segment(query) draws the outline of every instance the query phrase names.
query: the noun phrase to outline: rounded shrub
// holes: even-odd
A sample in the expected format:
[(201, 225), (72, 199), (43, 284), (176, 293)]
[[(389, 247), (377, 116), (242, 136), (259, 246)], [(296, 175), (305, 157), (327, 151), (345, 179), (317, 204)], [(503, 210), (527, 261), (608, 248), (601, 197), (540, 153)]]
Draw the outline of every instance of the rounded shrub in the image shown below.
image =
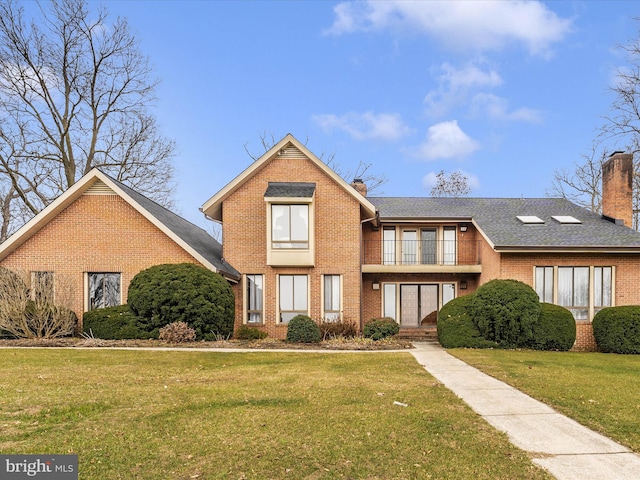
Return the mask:
[(167, 264), (155, 266), (142, 271), (132, 279), (128, 292), (128, 302), (131, 309), (138, 317), (142, 328), (157, 335), (160, 328), (174, 322), (186, 322), (196, 333), (196, 339), (210, 340), (220, 336), (229, 337), (233, 331), (235, 305), (233, 293), (230, 286), (222, 276), (203, 267), (193, 264)]
[(102, 308), (87, 312), (83, 314), (83, 332), (87, 335), (97, 338), (107, 340), (134, 339), (142, 339), (157, 338), (157, 336), (142, 329), (135, 314), (131, 310), (127, 304), (119, 306)]
[(382, 318), (372, 319), (368, 322), (365, 323), (363, 330), (363, 336), (366, 338), (370, 338), (374, 340), (379, 340), (399, 334), (400, 326), (394, 319), (387, 317)]
[(640, 353), (640, 306), (621, 306), (617, 307), (608, 307), (601, 310), (595, 315), (592, 324), (594, 337), (599, 348), (602, 352), (624, 354), (636, 354)]
[(235, 338), (241, 340), (258, 340), (263, 339), (268, 337), (268, 332), (254, 327), (242, 326), (238, 328), (235, 334)]
[(483, 337), (488, 340), (494, 341), (504, 347), (516, 347), (529, 345), (533, 337), (533, 326), (539, 320), (541, 309), (538, 295), (531, 287), (522, 282), (514, 280), (493, 280), (481, 286), (477, 289), (472, 303), (471, 314), (474, 321)]
[(567, 351), (573, 347), (576, 339), (576, 323), (574, 318), (570, 311), (562, 306), (546, 303), (541, 303), (541, 313), (538, 322), (533, 325), (533, 337), (527, 347), (537, 350), (544, 350)]
[(322, 339), (319, 326), (309, 317), (305, 315), (297, 315), (289, 321), (286, 338), (286, 342), (303, 343), (319, 343)]
[(453, 299), (443, 306), (439, 313), (437, 325), (438, 339), (441, 345), (446, 348), (494, 348), (498, 346), (497, 343), (484, 339), (477, 326), (474, 322), (470, 314), (471, 306), (474, 299), (474, 294), (468, 294)]

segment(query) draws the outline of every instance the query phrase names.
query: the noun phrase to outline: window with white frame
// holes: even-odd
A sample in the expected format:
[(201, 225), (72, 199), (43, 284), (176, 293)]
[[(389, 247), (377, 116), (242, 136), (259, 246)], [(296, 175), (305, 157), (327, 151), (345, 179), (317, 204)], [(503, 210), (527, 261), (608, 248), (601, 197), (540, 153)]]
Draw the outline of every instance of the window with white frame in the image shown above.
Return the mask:
[(396, 319), (396, 306), (397, 288), (396, 284), (391, 284), (383, 284), (383, 316), (389, 318)]
[(606, 307), (612, 306), (612, 294), (613, 288), (612, 283), (613, 271), (613, 267), (594, 267), (594, 282), (593, 280), (594, 288), (594, 313), (596, 313), (603, 308)]
[(260, 274), (250, 274), (246, 276), (246, 323), (251, 324), (263, 324), (263, 303), (264, 277)]
[(271, 204), (272, 234), (272, 248), (277, 249), (305, 249), (309, 248), (309, 204), (294, 205), (278, 204)]
[(395, 227), (384, 227), (383, 230), (383, 264), (388, 265), (392, 265), (396, 263), (396, 232)]
[(323, 318), (327, 321), (336, 321), (341, 319), (341, 275), (323, 275)]
[(558, 275), (557, 279), (558, 287), (558, 304), (570, 310), (573, 314), (576, 320), (587, 320), (589, 317), (589, 267), (558, 267)]
[(113, 273), (91, 272), (87, 274), (88, 286), (88, 309), (93, 310), (106, 307), (117, 306), (121, 304), (121, 273)]
[(281, 323), (288, 323), (291, 319), (297, 315), (308, 315), (308, 279), (307, 275), (278, 275), (279, 299), (279, 318)]
[(437, 319), (437, 313), (441, 307), (455, 297), (455, 283), (410, 284), (384, 283), (382, 287), (383, 302), (383, 316), (395, 319), (399, 323), (404, 326), (413, 327), (429, 324), (435, 324)]
[(543, 267), (535, 267), (535, 288), (541, 302), (553, 303), (554, 285), (554, 267), (545, 266)]

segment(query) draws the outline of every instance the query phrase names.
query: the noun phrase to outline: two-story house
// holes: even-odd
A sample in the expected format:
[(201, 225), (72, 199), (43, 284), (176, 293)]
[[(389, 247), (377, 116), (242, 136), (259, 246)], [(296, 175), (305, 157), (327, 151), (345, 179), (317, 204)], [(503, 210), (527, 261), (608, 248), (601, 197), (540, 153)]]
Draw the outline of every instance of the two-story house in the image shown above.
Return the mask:
[(480, 285), (496, 278), (520, 280), (532, 286), (543, 301), (564, 305), (573, 313), (578, 325), (577, 348), (594, 347), (590, 321), (596, 312), (605, 306), (640, 304), (640, 293), (634, 284), (640, 279), (640, 234), (630, 228), (632, 215), (632, 155), (616, 153), (605, 166), (604, 193), (604, 215), (595, 214), (564, 199), (446, 198), (367, 197), (366, 185), (357, 180), (348, 184), (290, 134), (285, 137), (203, 205), (204, 215), (223, 225), (223, 257), (243, 275), (236, 287), (236, 325), (248, 324), (267, 330), (271, 336), (284, 338), (287, 323), (295, 314), (306, 314), (317, 320), (341, 318), (361, 326), (369, 319), (384, 316), (394, 318), (406, 334), (435, 330), (439, 308), (454, 297), (472, 292)]

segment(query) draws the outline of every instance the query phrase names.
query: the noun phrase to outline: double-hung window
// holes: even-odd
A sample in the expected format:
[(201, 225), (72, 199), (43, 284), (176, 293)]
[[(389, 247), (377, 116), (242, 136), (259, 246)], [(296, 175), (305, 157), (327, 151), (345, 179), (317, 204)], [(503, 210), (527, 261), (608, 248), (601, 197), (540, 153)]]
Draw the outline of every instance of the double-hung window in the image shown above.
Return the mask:
[(281, 323), (288, 323), (291, 319), (297, 315), (308, 315), (308, 279), (307, 275), (278, 275), (279, 299), (279, 317)]
[(121, 273), (115, 273), (91, 272), (87, 274), (88, 282), (88, 309), (93, 310), (106, 307), (117, 306), (121, 304)]
[(264, 277), (260, 274), (251, 274), (246, 276), (246, 308), (247, 312), (246, 319), (246, 323), (251, 324), (263, 324), (263, 303)]

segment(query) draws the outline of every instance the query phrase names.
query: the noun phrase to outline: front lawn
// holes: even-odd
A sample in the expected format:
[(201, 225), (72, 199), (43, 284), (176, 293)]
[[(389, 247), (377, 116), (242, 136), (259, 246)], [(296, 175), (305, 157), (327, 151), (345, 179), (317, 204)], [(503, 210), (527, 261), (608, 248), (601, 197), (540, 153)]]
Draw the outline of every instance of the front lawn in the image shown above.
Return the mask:
[(340, 353), (334, 354), (263, 352), (233, 353), (53, 349), (0, 349), (0, 394), (3, 402), (0, 414), (0, 452), (5, 453), (78, 453), (81, 479), (239, 479), (243, 478), (464, 479), (551, 479), (516, 448), (431, 377), (408, 353)]
[(447, 351), (480, 370), (521, 390), (551, 406), (560, 412), (640, 453), (640, 356), (596, 353), (495, 350), (479, 350), (453, 349)]

